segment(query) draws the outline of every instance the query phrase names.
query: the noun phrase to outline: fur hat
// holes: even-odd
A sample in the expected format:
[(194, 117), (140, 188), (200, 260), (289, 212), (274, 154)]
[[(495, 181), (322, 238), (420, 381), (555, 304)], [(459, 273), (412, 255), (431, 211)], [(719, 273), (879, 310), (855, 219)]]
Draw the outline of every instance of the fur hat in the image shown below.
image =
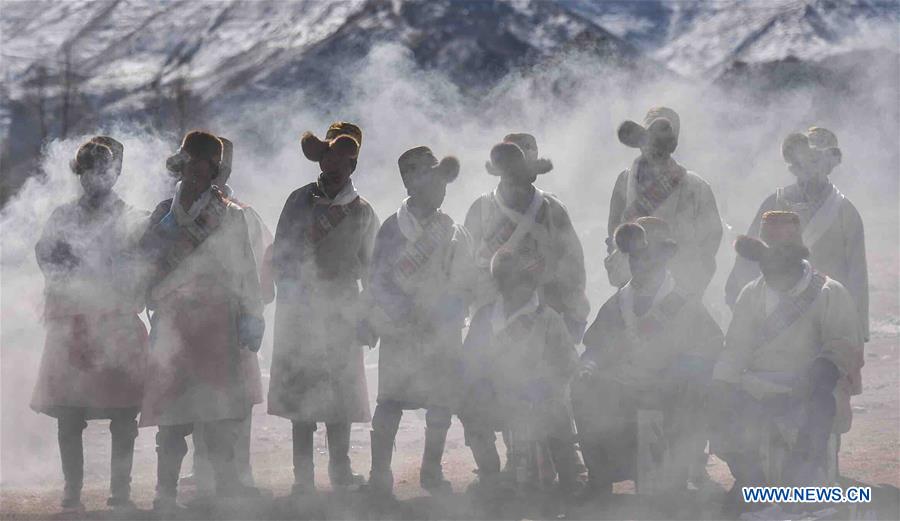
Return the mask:
[(77, 151), (75, 157), (70, 161), (69, 166), (73, 173), (80, 176), (85, 172), (97, 168), (107, 168), (115, 166), (116, 163), (113, 151), (107, 146), (93, 141), (89, 141), (81, 145)]
[(551, 171), (553, 168), (552, 162), (548, 159), (538, 157), (538, 146), (534, 136), (526, 133), (511, 133), (504, 137), (503, 141), (517, 145), (522, 151), (529, 166), (530, 170), (536, 174), (542, 174)]
[[(167, 159), (166, 164), (167, 169), (172, 173), (180, 176), (186, 163), (191, 159), (205, 159), (210, 161), (218, 168), (221, 166), (224, 147), (222, 141), (216, 136), (206, 131), (195, 130), (187, 133), (184, 137), (181, 145), (178, 151)], [(221, 173), (220, 169), (217, 176)]]
[(494, 145), (491, 150), (490, 155), (490, 160), (486, 162), (485, 167), (489, 174), (496, 176), (502, 176), (507, 174), (516, 175), (540, 175), (549, 172), (552, 168), (552, 164), (549, 160), (541, 159), (529, 160), (521, 147), (515, 143), (506, 141)]
[(110, 136), (100, 135), (92, 137), (91, 142), (100, 144), (108, 147), (112, 153), (114, 158), (117, 176), (121, 174), (124, 154), (124, 145)]
[(678, 138), (680, 131), (680, 117), (673, 109), (666, 107), (655, 107), (650, 109), (641, 124), (628, 120), (619, 125), (617, 132), (620, 142), (631, 148), (642, 148), (656, 139), (662, 139), (669, 142), (670, 152), (677, 146)]
[(536, 252), (529, 249), (519, 248), (502, 247), (491, 257), (490, 272), (493, 279), (512, 276), (521, 277), (529, 277), (536, 283), (543, 271), (544, 267), (543, 259)]
[(219, 167), (219, 174), (217, 177), (217, 183), (224, 186), (230, 177), (232, 171), (233, 149), (234, 147), (232, 142), (228, 139), (222, 136), (218, 136), (218, 137), (222, 144), (222, 155)]
[(776, 252), (783, 256), (801, 259), (809, 257), (809, 250), (802, 242), (802, 230), (799, 217), (796, 213), (781, 211), (770, 211), (763, 214), (760, 226), (760, 239), (743, 235), (739, 236), (735, 242), (735, 251), (743, 257), (756, 262), (760, 262), (771, 253)]
[(676, 242), (671, 236), (670, 228), (667, 222), (657, 217), (651, 216), (645, 216), (637, 219), (636, 221), (619, 225), (614, 234), (614, 238), (617, 248), (624, 253), (629, 254), (650, 248), (660, 248), (670, 254), (674, 254), (678, 247)]
[(310, 131), (305, 132), (302, 136), (300, 142), (304, 154), (311, 162), (320, 162), (328, 151), (332, 150), (339, 154), (348, 156), (355, 159), (358, 155), (362, 140), (362, 133), (359, 127), (351, 123), (339, 121), (331, 124), (326, 132), (325, 140), (321, 140)]
[(822, 127), (811, 127), (804, 133), (793, 133), (784, 138), (782, 145), (782, 155), (785, 161), (790, 164), (797, 162), (799, 158), (818, 155), (827, 159), (833, 164), (832, 168), (840, 163), (842, 159), (842, 153), (835, 134), (829, 130)]
[(460, 166), (458, 159), (452, 156), (448, 156), (438, 161), (431, 149), (426, 146), (418, 146), (403, 153), (398, 160), (398, 165), (404, 185), (408, 187), (410, 182), (414, 179), (426, 175), (437, 175), (447, 183), (453, 182), (459, 174)]

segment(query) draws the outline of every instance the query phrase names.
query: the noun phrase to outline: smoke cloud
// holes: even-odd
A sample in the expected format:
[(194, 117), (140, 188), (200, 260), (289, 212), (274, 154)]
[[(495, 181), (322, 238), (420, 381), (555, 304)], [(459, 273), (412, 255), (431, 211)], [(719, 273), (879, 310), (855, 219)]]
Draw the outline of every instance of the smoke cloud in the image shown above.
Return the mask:
[[(837, 133), (844, 159), (831, 178), (858, 207), (867, 226), (870, 260), (898, 248), (898, 121), (900, 114), (897, 78), (888, 71), (873, 71), (850, 91), (823, 96), (823, 89), (803, 87), (765, 97), (663, 74), (658, 77), (636, 76), (578, 54), (525, 71), (515, 72), (478, 100), (467, 97), (438, 73), (417, 69), (407, 51), (397, 45), (378, 46), (356, 70), (344, 71), (345, 98), (339, 103), (321, 107), (303, 88), (239, 105), (214, 107), (203, 126), (235, 142), (232, 184), (236, 197), (254, 207), (273, 231), (287, 195), (318, 176), (317, 165), (303, 158), (298, 138), (305, 129), (321, 135), (333, 119), (357, 122), (364, 132), (358, 168), (353, 179), (360, 193), (371, 202), (382, 221), (397, 209), (405, 195), (396, 162), (401, 152), (418, 145), (429, 145), (437, 156), (456, 155), (462, 163), (459, 179), (448, 187), (444, 211), (461, 223), (470, 204), (497, 183), (483, 168), (491, 147), (510, 132), (534, 133), (542, 156), (552, 159), (555, 169), (537, 180), (539, 188), (556, 194), (567, 206), (585, 249), (591, 317), (611, 292), (603, 266), (609, 201), (616, 175), (631, 164), (637, 152), (618, 143), (615, 128), (625, 119), (640, 120), (650, 106), (667, 105), (681, 115), (681, 136), (675, 159), (710, 182), (727, 228), (718, 257), (718, 271), (705, 299), (723, 326), (728, 321), (722, 286), (735, 257), (730, 242), (747, 228), (761, 201), (776, 188), (793, 182), (779, 151), (783, 136), (818, 124)], [(53, 207), (76, 198), (81, 188), (67, 165), (79, 145), (91, 136), (78, 136), (45, 144), (41, 176), (32, 177), (0, 213), (2, 296), (0, 300), (2, 375), (2, 481), (3, 485), (60, 479), (54, 422), (27, 409), (45, 336), (41, 323), (43, 279), (34, 259), (34, 245)], [(165, 158), (178, 147), (181, 135), (106, 120), (96, 131), (119, 139), (125, 146), (124, 171), (115, 189), (126, 202), (148, 211), (173, 193), (174, 182), (165, 169)], [(270, 360), (273, 310), (270, 305), (261, 365), (266, 372)], [(898, 280), (871, 280), (896, 297)]]

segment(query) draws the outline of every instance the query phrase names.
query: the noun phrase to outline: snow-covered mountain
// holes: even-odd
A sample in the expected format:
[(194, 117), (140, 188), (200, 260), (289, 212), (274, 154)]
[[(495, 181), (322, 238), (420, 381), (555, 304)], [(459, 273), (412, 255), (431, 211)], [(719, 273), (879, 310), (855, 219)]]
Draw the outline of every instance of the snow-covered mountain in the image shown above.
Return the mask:
[(586, 0), (573, 2), (570, 7), (614, 33), (635, 43), (659, 61), (683, 75), (713, 77), (735, 62), (758, 63), (780, 61), (790, 56), (809, 61), (818, 61), (829, 56), (878, 48), (898, 49), (900, 3), (895, 0), (715, 0), (707, 2), (679, 2), (660, 0), (598, 2)]
[(418, 69), (438, 72), (452, 82), (462, 95), (475, 98), (517, 69), (549, 64), (575, 50), (600, 67), (636, 72), (635, 77), (678, 74), (709, 84), (751, 73), (776, 88), (785, 76), (779, 63), (814, 63), (828, 72), (827, 57), (882, 48), (897, 53), (900, 2), (889, 0), (718, 0), (703, 1), (627, 0), (146, 0), (6, 0), (0, 4), (0, 38), (3, 76), (0, 132), (3, 136), (1, 202), (7, 194), (11, 168), (27, 171), (45, 139), (87, 128), (110, 115), (139, 117), (150, 128), (183, 128), (184, 107), (200, 108), (212, 102), (240, 103), (300, 90), (332, 94), (334, 70), (353, 70), (380, 42), (398, 45)]

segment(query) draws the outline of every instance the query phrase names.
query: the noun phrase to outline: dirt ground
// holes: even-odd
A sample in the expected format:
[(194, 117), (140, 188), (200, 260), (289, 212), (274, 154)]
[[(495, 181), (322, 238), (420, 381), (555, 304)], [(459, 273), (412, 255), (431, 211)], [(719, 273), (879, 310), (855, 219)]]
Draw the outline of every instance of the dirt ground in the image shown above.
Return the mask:
[[(185, 519), (227, 518), (232, 519), (341, 519), (499, 519), (570, 518), (603, 519), (720, 518), (721, 491), (733, 482), (726, 465), (713, 456), (707, 469), (718, 486), (687, 500), (686, 506), (669, 502), (663, 508), (634, 496), (632, 481), (616, 484), (616, 499), (610, 504), (565, 510), (548, 498), (536, 497), (510, 501), (492, 510), (474, 506), (464, 491), (473, 478), (474, 461), (464, 443), (461, 426), (455, 417), (448, 439), (443, 466), (457, 493), (448, 498), (432, 499), (418, 487), (418, 469), (424, 438), (424, 413), (406, 412), (397, 440), (393, 466), (399, 505), (380, 513), (359, 494), (333, 495), (327, 481), (327, 452), (323, 428), (316, 435), (316, 474), (321, 497), (296, 505), (286, 498), (292, 481), (290, 427), (289, 421), (266, 415), (264, 406), (255, 407), (251, 461), (257, 484), (271, 495), (254, 503), (198, 505), (179, 516)], [(898, 290), (898, 252), (896, 246), (897, 220), (891, 216), (886, 222), (869, 224), (872, 338), (866, 347), (863, 394), (853, 398), (854, 417), (852, 430), (843, 437), (840, 458), (841, 473), (848, 482), (861, 482), (875, 487), (879, 512), (865, 514), (865, 519), (900, 519), (900, 507), (894, 503), (900, 480), (900, 369)], [(48, 420), (27, 417), (22, 426), (34, 433), (22, 441), (5, 440), (0, 491), (0, 519), (36, 519), (57, 518), (62, 482), (55, 442), (55, 425)], [(140, 510), (125, 516), (111, 513), (105, 505), (108, 485), (110, 435), (106, 422), (91, 422), (85, 433), (85, 484), (83, 497), (88, 519), (153, 518), (151, 507), (155, 482), (154, 429), (142, 429), (137, 440), (134, 465), (133, 496)], [(353, 427), (351, 456), (356, 471), (367, 474), (369, 466), (369, 425), (359, 424)], [(190, 503), (196, 494), (192, 486), (186, 485), (180, 488), (182, 502)], [(370, 385), (375, 381), (374, 364), (369, 363)], [(852, 514), (843, 508), (835, 516), (847, 517)], [(182, 474), (191, 471), (189, 454)], [(25, 452), (41, 457), (16, 457)]]

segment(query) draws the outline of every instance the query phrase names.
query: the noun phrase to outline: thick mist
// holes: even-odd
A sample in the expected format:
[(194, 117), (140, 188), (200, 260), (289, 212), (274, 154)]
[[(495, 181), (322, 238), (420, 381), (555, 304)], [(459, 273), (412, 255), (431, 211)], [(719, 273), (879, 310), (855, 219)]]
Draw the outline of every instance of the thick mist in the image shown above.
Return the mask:
[[(498, 180), (483, 168), (491, 147), (510, 132), (534, 133), (542, 156), (552, 159), (555, 169), (537, 179), (539, 188), (557, 194), (568, 208), (585, 250), (592, 318), (611, 290), (603, 266), (609, 201), (616, 175), (632, 163), (638, 152), (617, 142), (616, 127), (625, 119), (641, 120), (649, 107), (662, 104), (674, 108), (681, 116), (681, 134), (675, 159), (710, 182), (726, 227), (715, 277), (705, 296), (716, 319), (728, 323), (722, 287), (734, 260), (732, 240), (745, 231), (764, 197), (793, 180), (779, 153), (782, 137), (813, 125), (828, 127), (838, 135), (844, 159), (831, 179), (857, 206), (866, 225), (870, 263), (878, 261), (880, 251), (896, 251), (898, 247), (898, 93), (897, 77), (875, 71), (853, 91), (823, 97), (823, 89), (798, 89), (769, 96), (749, 96), (740, 91), (724, 91), (703, 82), (665, 75), (657, 79), (639, 78), (579, 55), (514, 74), (480, 99), (469, 99), (438, 74), (419, 71), (402, 48), (388, 45), (376, 48), (357, 70), (345, 70), (340, 81), (348, 94), (340, 104), (318, 107), (313, 96), (299, 90), (233, 106), (213, 106), (204, 127), (235, 142), (231, 182), (236, 198), (253, 206), (273, 232), (285, 198), (295, 189), (315, 179), (319, 169), (300, 152), (299, 137), (307, 129), (321, 136), (331, 121), (341, 119), (359, 123), (364, 133), (355, 184), (383, 220), (396, 210), (405, 196), (396, 162), (401, 152), (418, 145), (428, 145), (437, 156), (456, 155), (462, 163), (459, 179), (448, 187), (444, 210), (460, 223), (475, 197), (493, 188)], [(32, 177), (0, 213), (2, 232), (0, 262), (0, 340), (2, 363), (2, 482), (5, 486), (60, 478), (54, 421), (28, 409), (45, 335), (41, 324), (43, 279), (34, 258), (34, 245), (53, 207), (76, 198), (81, 190), (67, 163), (88, 135), (45, 144), (41, 176)], [(173, 194), (174, 181), (165, 171), (165, 160), (179, 145), (181, 136), (108, 121), (94, 133), (111, 135), (125, 145), (123, 173), (115, 189), (128, 203), (148, 211)], [(264, 373), (269, 371), (273, 306), (269, 306), (261, 363)], [(873, 273), (871, 284), (897, 295), (896, 269), (891, 280)], [(886, 317), (872, 316), (875, 326)]]

